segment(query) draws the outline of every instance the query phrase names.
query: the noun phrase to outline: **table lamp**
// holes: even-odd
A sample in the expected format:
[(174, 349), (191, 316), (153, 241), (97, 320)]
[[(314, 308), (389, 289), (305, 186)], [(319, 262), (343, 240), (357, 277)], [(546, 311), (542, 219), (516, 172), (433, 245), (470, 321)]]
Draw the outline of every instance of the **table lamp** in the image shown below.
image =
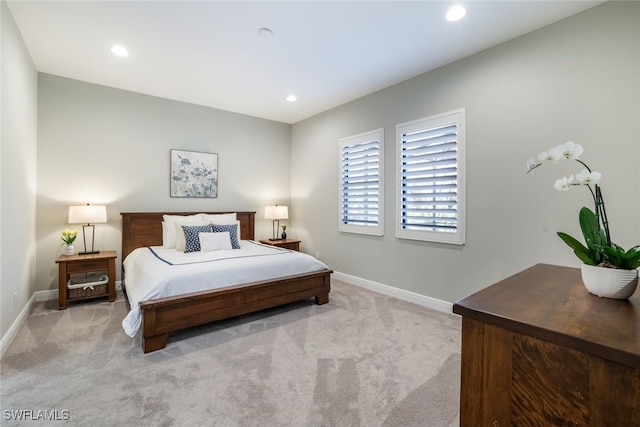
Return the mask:
[[(83, 224), (83, 229), (84, 251), (78, 254), (93, 254), (101, 252), (99, 251), (94, 251), (95, 223), (106, 223), (107, 221), (106, 206), (91, 205), (87, 204), (82, 206), (69, 206), (68, 221), (69, 224)], [(91, 240), (91, 251), (87, 250), (86, 233), (86, 228), (91, 228), (92, 235)]]
[(273, 219), (273, 238), (269, 239), (270, 241), (281, 240), (277, 238), (277, 233), (279, 229), (279, 219), (288, 219), (288, 207), (275, 205), (276, 206), (265, 206), (265, 219)]

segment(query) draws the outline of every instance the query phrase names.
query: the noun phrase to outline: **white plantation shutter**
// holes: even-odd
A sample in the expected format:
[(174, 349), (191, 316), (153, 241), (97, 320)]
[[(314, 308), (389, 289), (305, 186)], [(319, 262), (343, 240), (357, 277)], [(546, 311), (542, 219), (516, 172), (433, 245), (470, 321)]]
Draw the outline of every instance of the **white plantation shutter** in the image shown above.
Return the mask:
[(397, 130), (397, 150), (398, 172), (396, 236), (402, 238), (464, 245), (464, 109), (398, 125)]
[(375, 235), (383, 235), (384, 231), (383, 218), (383, 175), (384, 129), (379, 129), (367, 133), (340, 139), (340, 166), (341, 170), (340, 191), (339, 231), (348, 232)]

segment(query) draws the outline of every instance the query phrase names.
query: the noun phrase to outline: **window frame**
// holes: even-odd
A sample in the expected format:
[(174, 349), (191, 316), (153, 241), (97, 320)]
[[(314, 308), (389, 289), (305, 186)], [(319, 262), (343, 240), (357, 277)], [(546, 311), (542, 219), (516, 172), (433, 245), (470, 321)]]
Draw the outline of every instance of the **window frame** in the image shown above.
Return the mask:
[[(396, 238), (459, 245), (465, 245), (466, 211), (466, 160), (465, 109), (461, 108), (447, 112), (396, 125)], [(404, 205), (403, 190), (404, 186), (403, 175), (403, 136), (412, 133), (425, 132), (439, 128), (456, 125), (456, 215), (455, 232), (449, 232), (434, 230), (424, 230), (408, 229), (403, 227), (403, 211)]]
[[(338, 210), (339, 231), (342, 232), (378, 236), (384, 236), (384, 134), (384, 127), (378, 129), (339, 139), (339, 148), (338, 152), (339, 162), (339, 171), (338, 194), (339, 199)], [(378, 220), (377, 225), (367, 225), (347, 223), (344, 222), (344, 185), (343, 152), (345, 147), (367, 144), (377, 142), (378, 148), (378, 189), (377, 193), (378, 199)]]

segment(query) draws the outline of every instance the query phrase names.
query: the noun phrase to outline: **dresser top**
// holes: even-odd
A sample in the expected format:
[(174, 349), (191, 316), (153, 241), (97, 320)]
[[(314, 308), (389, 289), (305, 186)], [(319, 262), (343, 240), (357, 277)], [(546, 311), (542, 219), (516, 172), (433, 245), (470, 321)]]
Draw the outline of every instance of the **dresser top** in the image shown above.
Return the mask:
[(455, 303), (453, 310), (457, 314), (571, 348), (592, 355), (640, 369), (640, 289), (629, 300), (618, 300), (603, 298), (590, 294), (583, 285), (579, 269), (545, 264), (538, 264), (497, 283)]

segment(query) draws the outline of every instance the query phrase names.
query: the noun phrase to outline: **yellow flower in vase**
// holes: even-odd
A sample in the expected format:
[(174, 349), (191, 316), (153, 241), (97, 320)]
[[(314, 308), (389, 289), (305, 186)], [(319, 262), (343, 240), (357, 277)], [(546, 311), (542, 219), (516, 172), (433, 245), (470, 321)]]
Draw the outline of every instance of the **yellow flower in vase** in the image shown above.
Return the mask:
[(61, 240), (64, 242), (60, 245), (72, 245), (76, 238), (77, 238), (78, 232), (77, 230), (72, 230), (66, 229), (62, 231), (62, 235)]

